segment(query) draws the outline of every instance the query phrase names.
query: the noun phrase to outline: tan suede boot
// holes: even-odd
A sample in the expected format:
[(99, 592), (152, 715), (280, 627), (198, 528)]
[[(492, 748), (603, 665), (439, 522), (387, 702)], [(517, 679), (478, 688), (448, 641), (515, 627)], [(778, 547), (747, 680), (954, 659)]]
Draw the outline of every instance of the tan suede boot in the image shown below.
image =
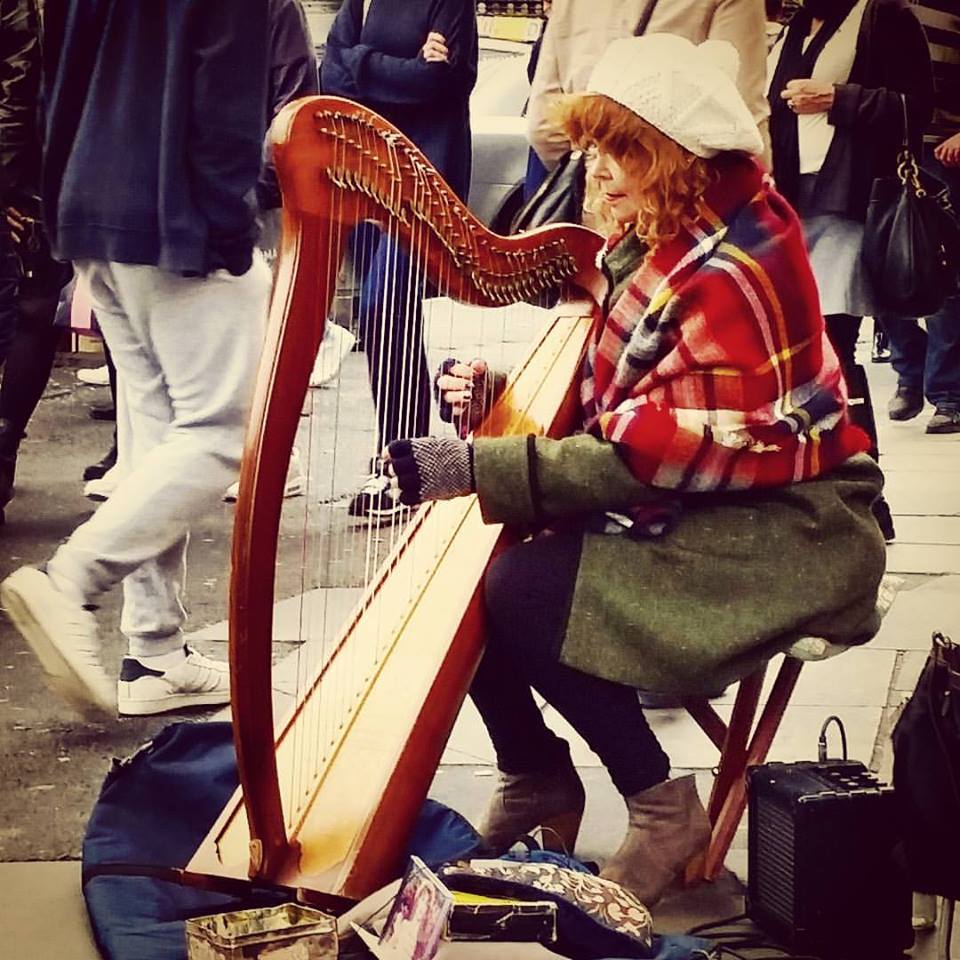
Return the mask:
[(539, 827), (543, 829), (542, 843), (545, 848), (572, 854), (584, 810), (585, 798), (583, 785), (568, 756), (560, 766), (538, 773), (510, 774), (501, 772), (498, 784), (481, 821), (479, 832), (488, 846), (497, 854), (504, 852), (520, 837)]
[(711, 832), (710, 823), (696, 791), (695, 778), (691, 775), (665, 782), (625, 798), (629, 817), (626, 835), (620, 847), (604, 866), (600, 876), (618, 883), (628, 889), (648, 907), (656, 903), (693, 857), (708, 844)]

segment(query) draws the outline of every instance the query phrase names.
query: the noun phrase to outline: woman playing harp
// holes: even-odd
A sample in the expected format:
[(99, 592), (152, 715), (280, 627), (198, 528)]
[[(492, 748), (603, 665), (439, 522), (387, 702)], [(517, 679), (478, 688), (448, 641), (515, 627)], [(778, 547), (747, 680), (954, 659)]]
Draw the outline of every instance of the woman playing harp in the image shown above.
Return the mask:
[[(763, 149), (760, 135), (734, 84), (737, 57), (729, 45), (656, 35), (613, 42), (593, 73), (588, 92), (564, 102), (560, 117), (571, 140), (587, 152), (595, 209), (611, 230), (603, 261), (610, 287), (603, 317), (580, 374), (581, 432), (561, 438), (423, 438), (394, 442), (388, 455), (405, 503), (477, 493), (485, 520), (533, 527), (538, 533), (501, 554), (486, 572), (487, 649), (470, 690), (497, 752), (500, 780), (480, 829), (498, 851), (538, 825), (553, 828), (571, 848), (584, 807), (584, 792), (565, 743), (545, 725), (530, 688), (536, 689), (566, 718), (602, 760), (629, 808), (628, 834), (602, 873), (632, 889), (646, 903), (653, 902), (709, 837), (709, 826), (691, 777), (669, 781), (669, 761), (646, 723), (635, 689), (692, 694), (726, 684), (809, 632), (845, 644), (865, 642), (876, 631), (875, 601), (884, 566), (884, 544), (870, 509), (883, 484), (879, 469), (865, 454), (869, 441), (848, 419), (841, 369), (826, 336), (798, 219), (752, 158)], [(447, 364), (437, 382), (451, 414), (474, 420), (488, 391), (483, 364)]]

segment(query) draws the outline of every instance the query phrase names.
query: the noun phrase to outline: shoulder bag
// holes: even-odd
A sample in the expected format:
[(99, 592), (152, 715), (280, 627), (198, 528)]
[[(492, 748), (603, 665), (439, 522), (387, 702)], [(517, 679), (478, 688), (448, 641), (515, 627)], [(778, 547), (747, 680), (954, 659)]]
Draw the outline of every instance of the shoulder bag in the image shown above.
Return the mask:
[(948, 189), (941, 181), (921, 170), (909, 145), (909, 121), (905, 98), (902, 94), (904, 137), (895, 177), (879, 178), (874, 181), (867, 212), (862, 257), (865, 269), (873, 285), (879, 308), (905, 316), (922, 317), (936, 313), (948, 297), (960, 292), (960, 221), (952, 206)]
[[(586, 185), (586, 159), (580, 150), (574, 150), (566, 154), (549, 174), (539, 188), (516, 214), (510, 224), (509, 234), (513, 234), (530, 230), (551, 223), (581, 223)], [(643, 35), (656, 8), (658, 0), (649, 0), (634, 30), (634, 37)]]

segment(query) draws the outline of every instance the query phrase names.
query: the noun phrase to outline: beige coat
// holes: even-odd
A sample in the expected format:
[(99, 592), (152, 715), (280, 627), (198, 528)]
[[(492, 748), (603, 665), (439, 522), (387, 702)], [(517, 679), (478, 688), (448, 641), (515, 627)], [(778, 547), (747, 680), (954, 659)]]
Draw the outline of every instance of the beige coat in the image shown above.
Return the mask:
[[(551, 15), (546, 27), (539, 61), (533, 82), (528, 113), (530, 143), (549, 169), (570, 149), (569, 141), (548, 120), (549, 107), (558, 94), (579, 92), (585, 89), (594, 65), (611, 40), (632, 35), (650, 0), (554, 0)], [(728, 40), (737, 48), (742, 62), (737, 84), (768, 145), (765, 160), (769, 167), (768, 106), (766, 95), (766, 26), (764, 0), (658, 0), (646, 33), (676, 33), (697, 44), (708, 39)]]

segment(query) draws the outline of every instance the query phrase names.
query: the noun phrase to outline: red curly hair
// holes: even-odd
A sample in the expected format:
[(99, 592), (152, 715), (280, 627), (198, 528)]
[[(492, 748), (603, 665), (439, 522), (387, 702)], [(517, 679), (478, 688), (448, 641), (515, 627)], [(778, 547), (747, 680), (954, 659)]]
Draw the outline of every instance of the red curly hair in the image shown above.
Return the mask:
[[(701, 209), (703, 193), (718, 176), (711, 161), (696, 156), (624, 106), (603, 95), (581, 94), (561, 98), (553, 110), (553, 120), (567, 135), (576, 148), (586, 151), (597, 149), (612, 156), (631, 178), (635, 186), (633, 193), (639, 208), (639, 217), (635, 227), (636, 234), (652, 248), (664, 244), (677, 236), (683, 223), (695, 220)], [(593, 179), (588, 177), (586, 209), (596, 215), (602, 227), (612, 232), (617, 225), (599, 197)]]

